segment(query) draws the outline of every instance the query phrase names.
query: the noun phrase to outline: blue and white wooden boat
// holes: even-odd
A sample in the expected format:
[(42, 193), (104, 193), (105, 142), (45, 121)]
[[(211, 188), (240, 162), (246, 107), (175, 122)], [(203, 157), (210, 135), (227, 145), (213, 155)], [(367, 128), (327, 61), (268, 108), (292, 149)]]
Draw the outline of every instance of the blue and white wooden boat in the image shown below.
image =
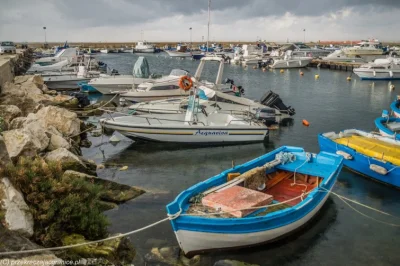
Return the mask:
[(394, 117), (389, 117), (389, 112), (385, 109), (382, 114), (382, 117), (375, 119), (375, 124), (379, 131), (382, 136), (393, 138), (397, 140), (400, 140), (400, 118)]
[(395, 100), (390, 106), (394, 116), (398, 118), (400, 118), (400, 96), (397, 96), (397, 98)]
[[(396, 147), (394, 148), (399, 154), (400, 146), (400, 141), (389, 138), (376, 134), (368, 133), (364, 131), (353, 129), (348, 129), (338, 133), (330, 132), (318, 135), (319, 146), (321, 151), (339, 154), (345, 158), (344, 165), (351, 170), (360, 174), (371, 178), (377, 181), (400, 188), (400, 164), (394, 162), (392, 163), (385, 159), (385, 154), (389, 156), (390, 148)], [(338, 138), (348, 138), (353, 136), (364, 137), (368, 141), (372, 143), (376, 140), (380, 145), (366, 145), (364, 150), (360, 149), (358, 150), (347, 143), (343, 144), (338, 143)], [(388, 148), (386, 153), (382, 152), (384, 151), (377, 146), (382, 146), (382, 142), (387, 144)], [(400, 158), (396, 160), (396, 155), (392, 156), (392, 160), (399, 162)], [(380, 158), (375, 157), (381, 152)], [(399, 149), (396, 149), (397, 145)]]
[(87, 83), (89, 82), (79, 82), (78, 85), (80, 89), (81, 92), (90, 93), (98, 93), (99, 91), (95, 88), (92, 86)]
[[(193, 186), (179, 194), (174, 201), (167, 205), (168, 216), (179, 216), (171, 221), (172, 227), (176, 235), (179, 245), (186, 255), (203, 251), (247, 247), (277, 240), (299, 229), (312, 219), (323, 206), (329, 195), (328, 191), (332, 189), (342, 168), (343, 157), (338, 155), (324, 152), (317, 154), (306, 153), (302, 148), (284, 146), (246, 163), (236, 166)], [(253, 189), (254, 193), (271, 195), (274, 199), (271, 206), (258, 206), (256, 210), (241, 218), (227, 216), (214, 209), (196, 210), (199, 204), (197, 199), (201, 199), (202, 204), (205, 196), (214, 195), (234, 186), (241, 186), (250, 187), (246, 183), (251, 177), (255, 170), (261, 178), (257, 181), (261, 182)], [(226, 180), (235, 173), (239, 176), (229, 181)], [(226, 202), (233, 202), (228, 196)]]

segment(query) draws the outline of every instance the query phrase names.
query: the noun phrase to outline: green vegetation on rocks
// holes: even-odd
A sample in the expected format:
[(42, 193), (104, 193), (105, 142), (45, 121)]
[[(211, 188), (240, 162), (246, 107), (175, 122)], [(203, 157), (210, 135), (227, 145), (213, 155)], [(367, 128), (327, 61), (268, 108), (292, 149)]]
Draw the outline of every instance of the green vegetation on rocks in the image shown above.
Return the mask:
[(80, 234), (89, 240), (95, 240), (103, 238), (107, 236), (107, 231), (108, 221), (106, 217), (102, 212), (102, 206), (99, 202), (99, 196), (105, 191), (102, 186), (91, 183), (90, 180), (64, 177), (61, 162), (47, 162), (41, 158), (37, 157), (33, 159), (24, 157), (20, 157), (15, 166), (11, 164), (7, 166), (3, 175), (8, 176), (13, 184), (22, 191), (26, 201), (32, 212), (35, 223), (35, 229), (34, 238), (36, 242), (41, 244), (46, 247), (54, 246), (58, 246), (62, 244), (61, 239), (65, 236), (74, 233)]

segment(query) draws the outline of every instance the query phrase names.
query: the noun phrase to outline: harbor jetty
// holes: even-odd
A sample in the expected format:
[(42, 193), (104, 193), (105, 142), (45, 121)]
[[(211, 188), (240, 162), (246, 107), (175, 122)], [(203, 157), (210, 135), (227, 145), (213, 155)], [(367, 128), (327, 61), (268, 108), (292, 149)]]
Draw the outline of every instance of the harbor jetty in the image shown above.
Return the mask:
[(318, 67), (332, 69), (336, 70), (353, 71), (354, 67), (355, 68), (361, 67), (362, 63), (352, 62), (336, 62), (318, 59), (313, 59), (309, 65), (311, 67)]
[(40, 261), (45, 265), (57, 265), (65, 261), (91, 260), (96, 265), (120, 265), (131, 262), (135, 255), (135, 249), (127, 238), (119, 238), (97, 244), (93, 244), (55, 252), (30, 253), (18, 254), (21, 250), (47, 248), (83, 243), (87, 241), (102, 239), (110, 236), (107, 230), (109, 222), (103, 212), (144, 193), (141, 189), (98, 178), (97, 171), (105, 166), (95, 164), (92, 160), (82, 157), (81, 147), (90, 147), (91, 143), (87, 140), (88, 125), (78, 118), (77, 114), (61, 106), (69, 97), (48, 89), (41, 76), (35, 75), (18, 76), (28, 68), (32, 61), (32, 50), (19, 50), (16, 55), (4, 55), (0, 57), (0, 238), (0, 252), (17, 252), (17, 254), (1, 256), (12, 265), (20, 264), (29, 265), (29, 261), (35, 262)]

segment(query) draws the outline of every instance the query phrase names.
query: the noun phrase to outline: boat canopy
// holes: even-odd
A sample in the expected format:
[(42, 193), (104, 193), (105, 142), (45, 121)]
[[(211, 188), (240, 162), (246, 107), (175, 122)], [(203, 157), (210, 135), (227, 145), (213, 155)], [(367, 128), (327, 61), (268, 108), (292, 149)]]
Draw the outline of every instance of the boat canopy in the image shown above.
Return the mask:
[(133, 76), (137, 78), (148, 78), (150, 75), (149, 67), (148, 62), (146, 58), (142, 56), (140, 56), (137, 60), (134, 66), (133, 71)]

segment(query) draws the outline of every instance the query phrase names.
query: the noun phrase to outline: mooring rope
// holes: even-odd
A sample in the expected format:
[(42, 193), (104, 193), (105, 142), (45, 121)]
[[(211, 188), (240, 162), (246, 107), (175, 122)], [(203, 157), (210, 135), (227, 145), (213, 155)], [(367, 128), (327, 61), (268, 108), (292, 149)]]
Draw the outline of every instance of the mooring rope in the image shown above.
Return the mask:
[[(128, 236), (145, 230), (155, 226), (169, 220), (173, 220), (181, 216), (200, 216), (219, 215), (225, 213), (230, 213), (236, 211), (240, 211), (245, 210), (266, 208), (281, 205), (290, 202), (299, 198), (303, 199), (304, 195), (306, 195), (314, 191), (314, 190), (301, 194), (301, 195), (285, 201), (273, 204), (262, 206), (246, 208), (234, 210), (223, 212), (207, 213), (195, 214), (187, 214), (189, 213), (182, 214), (182, 209), (180, 208), (178, 212), (174, 214), (168, 214), (167, 213), (168, 217), (138, 229), (125, 233), (113, 236), (103, 239), (81, 243), (63, 246), (37, 249), (16, 251), (0, 252), (0, 256), (33, 253), (63, 250), (83, 246), (100, 243), (103, 242)], [(377, 222), (385, 224), (390, 226), (399, 227), (399, 224), (388, 223), (367, 215), (356, 209), (347, 202), (348, 201), (361, 206), (385, 215), (400, 219), (400, 217), (398, 217), (388, 213), (350, 199), (322, 187), (320, 186), (316, 192), (331, 193), (338, 197), (347, 205), (352, 209), (361, 215)]]

